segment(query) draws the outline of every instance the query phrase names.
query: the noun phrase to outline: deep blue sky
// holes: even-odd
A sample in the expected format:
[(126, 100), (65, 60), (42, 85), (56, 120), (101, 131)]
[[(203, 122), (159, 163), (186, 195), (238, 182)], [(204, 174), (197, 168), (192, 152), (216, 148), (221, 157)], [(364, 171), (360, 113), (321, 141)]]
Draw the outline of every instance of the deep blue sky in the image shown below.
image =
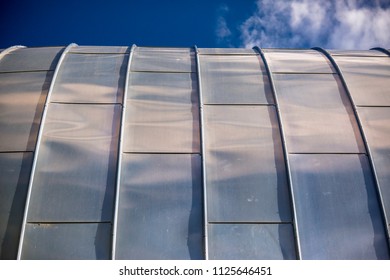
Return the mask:
[(50, 1), (46, 0), (2, 0), (0, 8), (0, 48), (5, 48), (13, 45), (42, 46), (67, 45), (72, 42), (82, 45), (121, 45), (191, 47), (195, 44), (199, 47), (252, 47), (257, 44), (261, 47), (306, 48), (317, 46), (328, 48), (357, 49), (366, 49), (378, 46), (390, 48), (390, 0), (158, 0), (83, 0)]
[(255, 7), (255, 0), (226, 0), (222, 1), (214, 0), (190, 1), (182, 0), (152, 1), (142, 0), (114, 1), (106, 0), (84, 1), (80, 0), (58, 1), (33, 1), (15, 1), (9, 0), (2, 5), (0, 12), (0, 48), (18, 44), (29, 46), (66, 45), (72, 42), (82, 45), (130, 45), (134, 43), (141, 46), (185, 46), (189, 47), (195, 44), (201, 47), (227, 46), (226, 42), (219, 41), (216, 35), (218, 15), (225, 4), (234, 12), (225, 13), (232, 23), (241, 21), (250, 16)]

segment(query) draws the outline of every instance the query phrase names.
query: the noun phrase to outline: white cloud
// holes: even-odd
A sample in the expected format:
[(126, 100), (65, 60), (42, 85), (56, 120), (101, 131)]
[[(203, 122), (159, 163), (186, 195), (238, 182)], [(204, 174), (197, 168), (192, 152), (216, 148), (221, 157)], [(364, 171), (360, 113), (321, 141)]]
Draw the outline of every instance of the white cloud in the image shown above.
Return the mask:
[(221, 5), (218, 10), (218, 13), (216, 31), (217, 41), (220, 42), (226, 41), (230, 41), (230, 36), (231, 38), (232, 33), (228, 27), (227, 22), (225, 18), (226, 14), (230, 11), (229, 10), (228, 6), (224, 5)]
[(283, 0), (258, 0), (256, 10), (253, 15), (244, 21), (240, 26), (242, 46), (251, 47), (257, 45), (264, 47), (306, 47), (319, 46), (329, 48), (352, 49), (366, 49), (377, 46), (390, 47), (390, 7), (379, 0), (367, 3), (361, 0), (293, 0), (289, 1)]

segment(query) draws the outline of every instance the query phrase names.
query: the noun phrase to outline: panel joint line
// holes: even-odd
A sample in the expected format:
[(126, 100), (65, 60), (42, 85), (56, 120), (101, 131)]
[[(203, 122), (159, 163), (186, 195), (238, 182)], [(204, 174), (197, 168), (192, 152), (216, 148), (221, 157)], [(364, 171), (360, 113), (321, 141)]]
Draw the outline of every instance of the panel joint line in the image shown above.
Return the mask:
[(133, 44), (130, 50), (129, 55), (126, 73), (125, 80), (124, 91), (122, 102), (123, 103), (122, 108), (121, 122), (119, 140), (118, 156), (117, 167), (116, 182), (115, 201), (115, 205), (113, 221), (112, 242), (111, 255), (111, 259), (115, 260), (116, 251), (117, 235), (117, 230), (119, 207), (119, 202), (121, 179), (121, 174), (122, 164), (123, 150), (124, 128), (125, 117), (126, 111), (126, 104), (128, 93), (129, 79), (133, 54), (137, 45)]
[(380, 47), (377, 47), (369, 49), (371, 50), (375, 50), (383, 53), (389, 56), (390, 56), (390, 51), (384, 48)]
[(194, 45), (196, 66), (198, 82), (199, 101), (200, 127), (200, 134), (202, 162), (202, 173), (203, 195), (203, 200), (204, 208), (203, 206), (204, 232), (204, 245), (205, 259), (207, 260), (209, 259), (208, 238), (208, 229), (207, 212), (208, 214), (207, 207), (207, 200), (206, 171), (206, 167), (205, 148), (204, 135), (205, 137), (204, 128), (204, 111), (203, 113), (204, 108), (203, 99), (202, 88), (200, 68), (199, 55), (199, 49)]

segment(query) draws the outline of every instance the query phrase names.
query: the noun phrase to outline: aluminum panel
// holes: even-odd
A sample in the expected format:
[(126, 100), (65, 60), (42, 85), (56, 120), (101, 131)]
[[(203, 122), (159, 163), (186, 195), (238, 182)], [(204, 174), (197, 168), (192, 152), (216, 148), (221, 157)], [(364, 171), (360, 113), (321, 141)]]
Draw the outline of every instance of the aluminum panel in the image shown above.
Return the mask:
[(291, 222), (290, 203), (282, 145), (274, 106), (205, 106), (204, 110), (205, 128), (205, 143), (206, 173), (208, 220), (210, 222)]
[(201, 175), (201, 160), (200, 155), (192, 155), (184, 154), (180, 155), (144, 154), (123, 154), (119, 203), (116, 254), (116, 259), (203, 259), (203, 222)]
[(131, 71), (141, 71), (164, 72), (196, 72), (195, 59), (194, 53), (189, 50), (191, 49), (175, 49), (163, 48), (165, 49), (157, 48), (136, 48), (134, 52), (131, 67)]
[(372, 175), (366, 155), (337, 155), (333, 154), (313, 155), (301, 155), (289, 155), (290, 160), (296, 210), (296, 219), (299, 229), (301, 252), (302, 259), (389, 259), (389, 255), (384, 226)]
[(27, 189), (29, 181), (33, 155), (32, 153), (0, 153), (0, 259), (16, 259), (18, 249), (20, 232), (23, 219), (23, 215), (26, 201)]
[(117, 54), (80, 54), (69, 53), (65, 57), (58, 74), (51, 98), (51, 102), (82, 103), (122, 103), (127, 63), (128, 60), (127, 55)]
[(97, 53), (101, 54), (110, 53), (120, 53), (124, 54), (125, 53), (129, 53), (129, 47), (125, 46), (75, 46), (74, 48), (73, 46), (70, 52), (73, 53), (92, 53), (96, 54)]
[(77, 224), (27, 224), (25, 234), (21, 258), (29, 260), (106, 260), (110, 259), (111, 238), (111, 225), (108, 223), (92, 223), (84, 224), (81, 223)]
[(113, 203), (115, 187), (119, 128), (121, 109), (121, 105), (81, 105), (55, 104), (51, 103), (49, 106), (36, 168), (32, 189), (28, 218), (28, 222), (96, 222), (112, 220)]
[(286, 142), (289, 153), (364, 153), (365, 149), (351, 104), (337, 75), (319, 74), (275, 74), (273, 77), (280, 108), (281, 116), (284, 126)]
[(341, 57), (336, 56), (334, 59), (343, 73), (343, 76), (353, 98), (355, 105), (366, 106), (390, 106), (390, 58), (386, 57)]
[(324, 55), (320, 53), (313, 50), (277, 50), (263, 49), (266, 58), (271, 71), (274, 72), (299, 73), (335, 73), (333, 67)]
[(189, 48), (171, 47), (136, 47), (135, 51), (140, 52), (150, 52), (154, 53), (155, 52), (172, 53), (176, 53), (189, 54), (194, 52), (194, 50), (193, 48)]
[(202, 89), (204, 104), (270, 104), (274, 103), (268, 77), (265, 73), (265, 68), (260, 56), (218, 55), (200, 55), (199, 59), (202, 82)]
[(163, 73), (141, 72), (134, 72), (130, 74), (129, 81), (128, 99), (163, 102), (170, 103), (185, 104), (189, 105), (194, 104), (199, 107), (198, 94), (198, 83), (196, 73)]
[(254, 260), (258, 259), (271, 260), (296, 259), (293, 229), (291, 224), (208, 224), (209, 242), (209, 259), (224, 260)]
[(40, 48), (22, 48), (15, 50), (8, 54), (3, 57), (0, 62), (0, 72), (30, 71), (45, 70), (55, 70), (58, 61), (64, 48), (62, 47), (42, 47)]
[(197, 153), (200, 151), (199, 120), (198, 104), (194, 104), (190, 105), (172, 101), (168, 102), (155, 100), (128, 100), (127, 104), (124, 135), (124, 144), (123, 148), (124, 152), (141, 152), (152, 153), (156, 152), (165, 153)]
[(32, 151), (34, 150), (45, 101), (52, 77), (52, 72), (27, 72), (23, 73), (0, 73), (0, 151)]
[(389, 220), (390, 218), (390, 165), (390, 107), (381, 107), (383, 108), (375, 107), (359, 107), (358, 112), (371, 154), (376, 171), (379, 186), (382, 197), (386, 215)]
[(257, 55), (257, 51), (256, 53), (253, 49), (239, 48), (198, 48), (199, 54), (204, 55), (204, 54), (207, 55)]
[(328, 50), (329, 53), (333, 56), (357, 56), (364, 57), (379, 56), (386, 57), (387, 55), (377, 50)]

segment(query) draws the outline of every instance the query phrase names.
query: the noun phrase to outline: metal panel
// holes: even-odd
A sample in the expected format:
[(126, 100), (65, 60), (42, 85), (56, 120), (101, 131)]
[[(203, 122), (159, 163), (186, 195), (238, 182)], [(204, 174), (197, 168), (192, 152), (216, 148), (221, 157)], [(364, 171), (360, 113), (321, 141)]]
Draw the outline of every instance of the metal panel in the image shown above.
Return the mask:
[(21, 48), (13, 51), (2, 58), (0, 62), (0, 72), (28, 71), (47, 70), (54, 70), (64, 48), (62, 47), (43, 47), (41, 48)]
[(110, 53), (120, 53), (125, 54), (123, 53), (128, 53), (129, 48), (126, 46), (76, 46), (72, 48), (70, 52), (73, 53), (92, 53), (96, 54), (97, 53), (101, 54)]
[(239, 48), (198, 48), (199, 54), (202, 55), (257, 55), (257, 54), (253, 49)]
[(225, 260), (229, 259), (244, 260), (251, 260), (260, 259), (269, 260), (296, 259), (293, 231), (292, 225), (288, 224), (212, 224), (208, 226), (209, 228), (209, 241), (210, 259), (216, 259)]
[(45, 101), (52, 76), (52, 72), (30, 72), (26, 73), (6, 73), (0, 74), (0, 151), (33, 151), (35, 147), (39, 126)]
[(142, 154), (123, 154), (121, 183), (119, 201), (118, 228), (116, 250), (116, 259), (203, 259), (202, 233), (203, 229), (202, 222), (201, 162), (200, 155), (192, 155), (184, 154), (180, 155)]
[(38, 260), (90, 260), (101, 259), (105, 260), (110, 258), (110, 248), (111, 226), (109, 223), (93, 223), (83, 224), (27, 224), (21, 259)]
[(349, 57), (335, 56), (334, 59), (342, 71), (345, 81), (348, 86), (349, 90), (356, 106), (390, 106), (390, 59), (387, 57)]
[(65, 58), (59, 70), (58, 74), (51, 98), (50, 102), (85, 103), (121, 103), (122, 101), (124, 83), (127, 60), (127, 56), (119, 54), (76, 54), (68, 53)]
[(131, 67), (131, 71), (141, 71), (164, 72), (196, 72), (194, 53), (189, 50), (191, 49), (149, 48), (135, 48), (133, 60)]
[(390, 215), (390, 140), (390, 107), (381, 107), (383, 108), (375, 107), (360, 107), (357, 109), (367, 141), (368, 146), (370, 150), (378, 181), (379, 188), (382, 196), (382, 200), (386, 216), (389, 223)]
[(379, 51), (375, 50), (328, 50), (329, 53), (333, 56), (353, 56), (366, 57), (379, 56), (386, 57), (387, 55)]
[(157, 52), (168, 53), (176, 53), (189, 54), (194, 52), (192, 48), (188, 48), (172, 47), (139, 47), (137, 46), (135, 50), (137, 52), (141, 52), (145, 53), (149, 52), (153, 53)]
[(289, 153), (364, 153), (365, 149), (361, 137), (354, 115), (352, 107), (339, 79), (337, 75), (319, 74), (273, 74), (274, 81), (278, 97), (282, 120), (285, 126), (285, 134)]
[(129, 89), (128, 99), (156, 101), (169, 103), (186, 104), (188, 105), (195, 104), (199, 107), (197, 78), (195, 73), (163, 73), (141, 72), (133, 72), (129, 77)]
[(28, 222), (87, 222), (108, 221), (112, 220), (117, 154), (120, 113), (120, 105), (74, 105), (50, 104), (48, 110), (46, 121), (43, 132), (41, 147), (38, 156), (36, 170), (32, 188), (31, 200), (28, 215)]
[(304, 155), (290, 155), (290, 159), (295, 200), (296, 200), (297, 221), (300, 228), (301, 254), (303, 259), (388, 259), (389, 255), (383, 223), (372, 175), (366, 155), (337, 155), (333, 154), (319, 155)]
[(19, 237), (22, 223), (28, 184), (32, 162), (32, 153), (0, 153), (0, 259), (16, 259), (17, 255), (19, 241)]
[(309, 50), (279, 50), (263, 49), (266, 58), (272, 72), (278, 72), (301, 73), (334, 73), (335, 71), (333, 67), (329, 61), (321, 54), (315, 51)]
[(200, 69), (202, 77), (202, 88), (204, 96), (204, 104), (272, 104), (273, 100), (268, 77), (265, 73), (265, 69), (260, 56), (218, 55), (199, 55), (200, 65)]
[(147, 101), (129, 100), (127, 103), (127, 108), (125, 124), (124, 152), (142, 152), (179, 153), (195, 153), (199, 152), (199, 121), (198, 104), (182, 104), (173, 100), (169, 102), (156, 100)]
[(270, 222), (291, 221), (289, 196), (281, 140), (277, 123), (276, 113), (274, 107), (268, 106), (205, 106), (204, 111), (205, 117), (206, 165), (207, 174), (208, 222), (255, 222), (265, 221)]

